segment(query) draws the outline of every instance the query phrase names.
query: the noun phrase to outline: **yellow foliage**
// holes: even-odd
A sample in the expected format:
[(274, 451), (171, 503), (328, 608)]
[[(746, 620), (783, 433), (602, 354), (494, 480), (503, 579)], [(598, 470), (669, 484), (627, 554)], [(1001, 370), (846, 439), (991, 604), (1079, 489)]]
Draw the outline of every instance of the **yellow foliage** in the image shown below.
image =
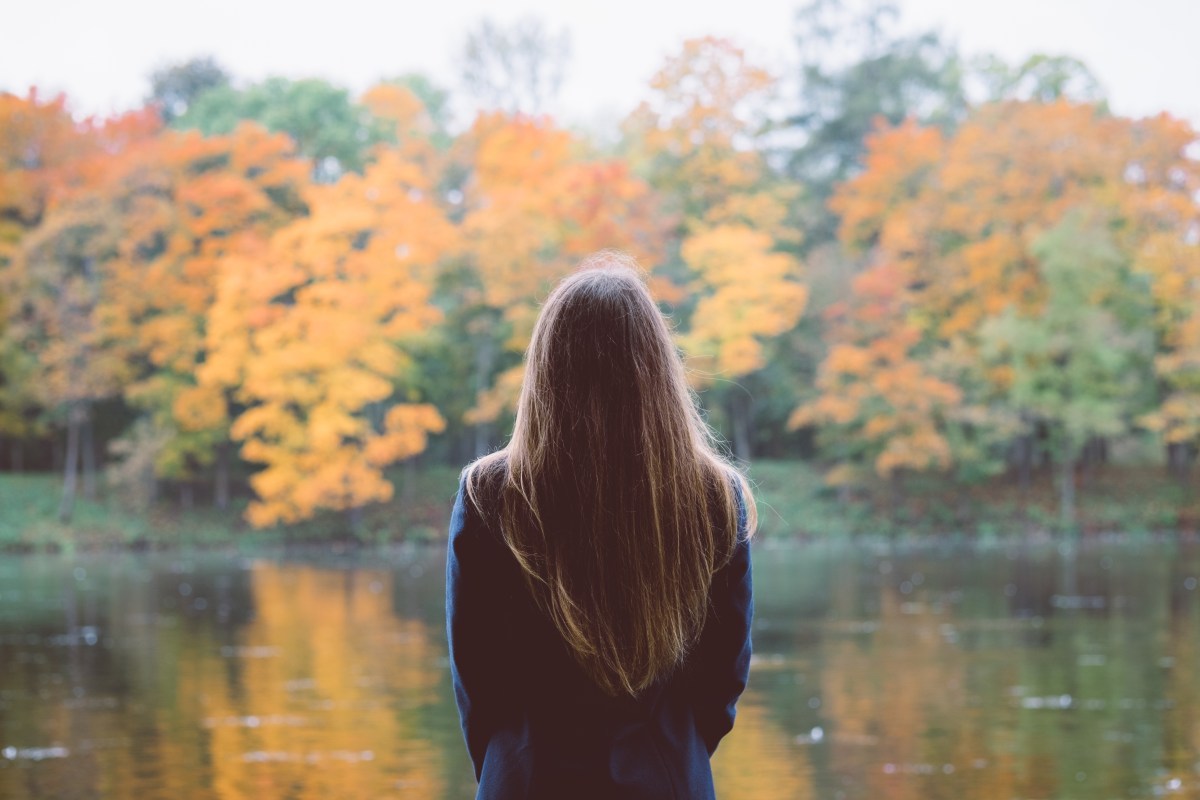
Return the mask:
[(496, 419), (506, 409), (515, 408), (521, 389), (524, 373), (524, 366), (515, 366), (501, 373), (494, 382), (493, 386), (478, 395), (475, 404), (464, 416), (464, 421), (470, 424), (476, 424)]
[(824, 476), (824, 480), (827, 485), (835, 487), (844, 486), (849, 486), (857, 483), (860, 479), (858, 472), (849, 463), (843, 463), (835, 466), (828, 471)]
[(1094, 106), (1058, 103), (1005, 103), (979, 109), (950, 136), (912, 122), (878, 130), (868, 138), (864, 171), (837, 189), (830, 207), (841, 216), (840, 236), (845, 246), (871, 251), (871, 264), (854, 279), (850, 301), (830, 308), (830, 351), (818, 374), (819, 397), (793, 414), (792, 425), (830, 425), (874, 455), (873, 465), (881, 476), (903, 469), (942, 469), (954, 462), (944, 431), (950, 420), (1000, 428), (1005, 424), (982, 406), (967, 406), (957, 383), (971, 375), (991, 393), (1005, 392), (1014, 379), (1011, 366), (986, 366), (979, 350), (983, 323), (1009, 310), (1036, 317), (1047, 297), (1042, 268), (1032, 249), (1039, 236), (1079, 209), (1108, 222), (1115, 242), (1134, 268), (1150, 277), (1161, 342), (1167, 343), (1154, 368), (1169, 389), (1159, 409), (1140, 421), (1168, 441), (1186, 441), (1199, 434), (1200, 334), (1187, 333), (1200, 281), (1200, 247), (1193, 237), (1200, 224), (1200, 162), (1185, 153), (1197, 137), (1187, 124), (1166, 116), (1140, 121), (1113, 116)]
[[(460, 226), (464, 250), (483, 290), (478, 303), (499, 313), (508, 331), (502, 346), (512, 352), (525, 350), (539, 305), (554, 284), (588, 255), (599, 249), (620, 249), (649, 266), (657, 261), (664, 243), (666, 222), (649, 187), (619, 160), (590, 160), (581, 141), (546, 118), (495, 113), (479, 115), (470, 131), (457, 142), (456, 157), (469, 172), (462, 203), (466, 213)], [(512, 407), (519, 392), (520, 370), (501, 374), (492, 386), (480, 392), (466, 418), (469, 423), (487, 422)]]
[(257, 262), (238, 257), (225, 259), (208, 326), (210, 356), (199, 373), (203, 383), (231, 393), (247, 408), (231, 426), (231, 436), (242, 443), (242, 456), (265, 466), (251, 481), (257, 495), (246, 516), (256, 526), (304, 519), (322, 509), (342, 510), (389, 498), (393, 490), (381, 468), (424, 450), (428, 434), (442, 429), (444, 423), (432, 406), (394, 402), (412, 364), (405, 347), (440, 321), (442, 312), (430, 303), (438, 262), (452, 251), (457, 236), (432, 193), (434, 179), (421, 161), (385, 151), (362, 176), (350, 176), (334, 185), (308, 188), (309, 217), (297, 219), (272, 236)]
[(362, 96), (361, 101), (376, 118), (388, 120), (395, 124), (398, 136), (403, 139), (415, 134), (426, 135), (432, 132), (433, 126), (423, 102), (409, 89), (394, 84), (382, 83), (372, 87)]
[(825, 368), (835, 373), (841, 373), (853, 375), (866, 375), (874, 360), (872, 353), (868, 349), (848, 344), (836, 344), (831, 349), (825, 361)]
[(800, 266), (790, 255), (773, 250), (774, 242), (768, 233), (740, 225), (727, 224), (699, 231), (684, 241), (681, 254), (685, 262), (697, 275), (697, 292), (701, 297), (692, 316), (690, 330), (681, 338), (684, 349), (690, 353), (716, 356), (716, 370), (727, 376), (747, 375), (763, 367), (762, 344), (764, 340), (782, 334), (794, 326), (802, 313), (807, 299), (807, 289), (795, 279)]
[(435, 408), (428, 404), (405, 404), (392, 407), (385, 417), (385, 431), (383, 435), (373, 437), (368, 443), (365, 452), (368, 463), (380, 467), (412, 456), (425, 449), (428, 434), (444, 431), (445, 421)]
[(227, 411), (225, 397), (208, 386), (189, 386), (176, 393), (172, 406), (172, 415), (182, 429), (188, 431), (197, 431), (208, 430), (218, 427), (224, 423)]
[(715, 375), (733, 379), (758, 371), (764, 366), (763, 344), (796, 326), (809, 297), (796, 259), (781, 248), (799, 243), (796, 227), (788, 224), (789, 205), (798, 189), (775, 180), (761, 151), (751, 147), (775, 79), (730, 42), (712, 37), (689, 40), (653, 79), (651, 96), (625, 121), (635, 161), (643, 162), (654, 183), (665, 190), (682, 214), (681, 259), (691, 272), (691, 285), (663, 297), (697, 297), (695, 308), (678, 341), (696, 368), (690, 375), (694, 386), (708, 385)]

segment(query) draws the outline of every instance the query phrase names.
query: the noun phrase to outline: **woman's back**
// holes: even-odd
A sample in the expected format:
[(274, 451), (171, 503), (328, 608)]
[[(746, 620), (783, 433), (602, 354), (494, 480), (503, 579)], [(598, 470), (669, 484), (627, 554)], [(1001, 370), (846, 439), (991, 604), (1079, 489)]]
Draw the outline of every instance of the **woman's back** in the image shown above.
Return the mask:
[(447, 613), (453, 678), (467, 743), (480, 783), (479, 797), (704, 798), (713, 794), (708, 758), (733, 721), (734, 703), (745, 686), (750, 652), (749, 627), (752, 611), (749, 546), (753, 506), (741, 478), (708, 449), (664, 323), (635, 275), (612, 270), (568, 279), (547, 302), (531, 343), (517, 424), (510, 446), (464, 470), (452, 517), (447, 576)]

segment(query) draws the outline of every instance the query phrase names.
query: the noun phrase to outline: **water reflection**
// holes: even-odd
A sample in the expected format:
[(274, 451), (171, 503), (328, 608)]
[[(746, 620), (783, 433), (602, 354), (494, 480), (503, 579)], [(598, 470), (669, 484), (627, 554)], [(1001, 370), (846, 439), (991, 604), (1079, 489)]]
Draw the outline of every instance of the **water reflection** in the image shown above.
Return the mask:
[[(1010, 798), (1200, 796), (1200, 553), (1194, 545), (1141, 544), (1060, 549), (863, 551), (846, 548), (776, 548), (755, 553), (758, 602), (752, 684), (740, 707), (738, 724), (713, 761), (719, 793), (727, 798)], [(0, 558), (0, 797), (160, 797), (183, 798), (470, 797), (474, 785), (459, 733), (446, 669), (440, 554), (436, 550), (361, 557), (348, 561), (162, 557)]]

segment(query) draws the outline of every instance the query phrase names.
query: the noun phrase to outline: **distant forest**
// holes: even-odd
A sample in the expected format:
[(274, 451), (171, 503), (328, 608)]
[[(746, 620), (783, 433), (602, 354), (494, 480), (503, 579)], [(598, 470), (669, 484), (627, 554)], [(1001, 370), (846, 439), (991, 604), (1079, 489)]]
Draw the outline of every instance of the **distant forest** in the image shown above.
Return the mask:
[(541, 298), (587, 254), (609, 247), (634, 255), (673, 326), (707, 416), (738, 459), (811, 459), (831, 486), (852, 487), (926, 473), (954, 485), (1051, 469), (1069, 511), (1078, 465), (1117, 459), (1190, 482), (1200, 440), (1200, 165), (1196, 131), (1169, 113), (1137, 120), (1112, 114), (1094, 74), (1075, 59), (1043, 54), (1013, 65), (994, 57), (966, 58), (936, 32), (899, 33), (895, 8), (881, 3), (862, 15), (830, 0), (816, 0), (797, 11), (795, 74), (773, 75), (733, 42), (714, 37), (681, 42), (611, 137), (565, 128), (543, 112), (568, 58), (561, 39), (538, 24), (480, 25), (465, 37), (462, 87), (483, 110), (463, 124), (450, 117), (449, 91), (418, 74), (383, 80), (360, 96), (322, 80), (279, 77), (248, 84), (205, 57), (154, 72), (144, 108), (104, 119), (73, 116), (69, 98), (28, 91), (0, 94), (0, 469), (62, 471), (61, 518), (69, 520), (77, 493), (96, 494), (99, 474), (137, 502), (197, 494), (223, 508), (238, 485), (253, 491), (246, 519), (262, 527), (389, 500), (395, 490), (385, 470), (396, 463), (461, 463), (503, 444), (521, 382), (521, 359)]

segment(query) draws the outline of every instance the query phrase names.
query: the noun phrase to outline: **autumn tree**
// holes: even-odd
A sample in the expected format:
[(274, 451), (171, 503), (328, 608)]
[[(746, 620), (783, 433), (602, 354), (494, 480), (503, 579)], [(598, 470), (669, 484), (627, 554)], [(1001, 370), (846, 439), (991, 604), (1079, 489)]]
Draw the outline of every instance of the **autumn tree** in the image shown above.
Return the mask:
[(848, 486), (864, 479), (863, 468), (886, 480), (895, 481), (907, 472), (948, 472), (955, 464), (955, 443), (969, 444), (971, 437), (958, 423), (969, 422), (971, 414), (963, 409), (963, 392), (958, 385), (961, 373), (950, 354), (933, 352), (920, 327), (912, 321), (914, 298), (901, 271), (893, 263), (883, 262), (859, 274), (853, 282), (854, 302), (837, 304), (826, 310), (827, 322), (833, 343), (817, 374), (817, 398), (796, 410), (788, 423), (793, 427), (818, 425), (822, 445), (838, 462), (826, 477), (832, 485)]
[(389, 499), (394, 489), (381, 470), (388, 465), (422, 451), (428, 435), (441, 430), (445, 420), (435, 407), (416, 397), (410, 343), (425, 336), (443, 315), (431, 302), (438, 266), (455, 244), (455, 233), (445, 215), (423, 162), (400, 149), (379, 150), (363, 175), (346, 175), (335, 184), (310, 186), (303, 195), (310, 213), (276, 232), (261, 252), (233, 252), (223, 258), (216, 299), (209, 313), (206, 333), (209, 356), (199, 370), (200, 387), (230, 391), (243, 408), (230, 430), (246, 459), (263, 466), (250, 480), (257, 497), (246, 513), (256, 527), (304, 519), (323, 509), (356, 511), (371, 502)]
[[(928, 367), (950, 360), (965, 368), (957, 382), (979, 439), (1001, 438), (1017, 415), (1018, 454), (1026, 471), (1036, 438), (1059, 409), (1117, 404), (1121, 410), (1096, 415), (1122, 424), (1094, 422), (1095, 431), (1127, 431), (1149, 401), (1144, 394), (1112, 391), (1091, 364), (1147, 356), (1139, 344), (1108, 343), (1109, 356), (1095, 351), (1096, 342), (1063, 342), (1066, 329), (1077, 324), (1095, 332), (1101, 320), (1116, 319), (1106, 330), (1125, 333), (1151, 327), (1160, 345), (1184, 329), (1177, 287), (1188, 286), (1195, 263), (1196, 162), (1186, 154), (1191, 130), (1166, 118), (1141, 122), (1112, 116), (1096, 106), (1059, 101), (1052, 103), (1005, 103), (981, 108), (951, 136), (910, 123), (869, 138), (865, 172), (840, 188), (831, 205), (841, 218), (841, 240), (894, 272), (909, 299), (893, 323), (915, 329)], [(982, 357), (985, 339), (1002, 338), (1010, 355), (1019, 342), (1024, 377), (1018, 384), (1013, 365)], [(1064, 368), (1066, 353), (1077, 348), (1081, 375), (1057, 375), (1055, 381), (1039, 383), (1052, 362)], [(1092, 241), (1067, 245), (1068, 234), (1050, 235), (1076, 213), (1101, 222), (1069, 230)], [(819, 407), (864, 390), (851, 380), (815, 402)], [(1088, 292), (1081, 295), (1069, 264), (1087, 270)], [(835, 334), (827, 367), (836, 362), (842, 337)], [(1035, 410), (1029, 398), (1033, 383), (1040, 387)], [(987, 449), (974, 448), (974, 456), (986, 463)], [(1071, 302), (1078, 317), (1070, 319), (1063, 306)], [(871, 304), (856, 293), (850, 305)], [(1169, 423), (1161, 417), (1148, 421), (1165, 427)]]
[(300, 195), (307, 180), (308, 164), (294, 156), (290, 141), (281, 134), (272, 134), (252, 123), (244, 123), (228, 136), (203, 137), (199, 133), (166, 131), (130, 157), (110, 204), (120, 216), (120, 245), (102, 308), (120, 326), (116, 331), (127, 343), (133, 372), (122, 393), (131, 406), (145, 414), (148, 426), (135, 427), (120, 446), (126, 459), (140, 446), (154, 448), (152, 478), (178, 481), (184, 504), (190, 503), (192, 483), (203, 469), (216, 465), (214, 502), (224, 508), (229, 500), (228, 399), (216, 387), (199, 385), (195, 374), (207, 355), (205, 320), (215, 298), (220, 264), (229, 254), (245, 258), (264, 251), (271, 232), (305, 210)]
[(109, 201), (114, 185), (120, 182), (123, 165), (158, 129), (157, 117), (151, 113), (132, 113), (122, 117), (81, 126), (82, 146), (76, 157), (65, 163), (70, 176), (62, 179), (36, 228), (21, 238), (8, 269), (16, 303), (9, 311), (7, 339), (36, 358), (26, 377), (37, 393), (38, 403), (66, 427), (63, 494), (58, 516), (65, 521), (72, 516), (81, 460), (84, 471), (84, 494), (95, 495), (95, 451), (92, 439), (92, 408), (97, 401), (117, 396), (128, 375), (127, 342), (120, 334), (120, 322), (105, 311), (104, 302), (122, 242), (120, 216)]
[(1159, 406), (1139, 419), (1143, 426), (1161, 435), (1167, 451), (1167, 462), (1172, 475), (1182, 482), (1186, 480), (1200, 448), (1200, 293), (1193, 289), (1185, 296), (1188, 307), (1180, 320), (1169, 328), (1164, 343), (1165, 349), (1155, 357), (1156, 371), (1164, 388), (1164, 396)]
[(439, 151), (448, 148), (452, 141), (451, 129), (453, 118), (450, 102), (450, 92), (424, 73), (413, 72), (386, 79), (370, 89), (359, 101), (379, 119), (395, 121), (394, 117), (380, 111), (376, 103), (370, 100), (372, 93), (401, 89), (421, 104), (419, 116), (427, 138)]
[(810, 0), (797, 10), (795, 33), (800, 66), (798, 99), (780, 126), (799, 143), (786, 151), (788, 173), (805, 187), (798, 214), (811, 247), (835, 238), (837, 221), (825, 206), (837, 185), (859, 173), (866, 139), (881, 119), (894, 126), (909, 118), (933, 125), (951, 127), (967, 114), (967, 100), (963, 85), (963, 65), (957, 50), (934, 29), (908, 33), (899, 27), (900, 8), (889, 0)]
[(1124, 194), (1121, 199), (1129, 221), (1124, 238), (1133, 255), (1136, 272), (1149, 278), (1155, 311), (1154, 328), (1157, 338), (1155, 364), (1160, 396), (1158, 406), (1139, 420), (1144, 427), (1162, 436), (1168, 465), (1175, 477), (1184, 481), (1200, 449), (1200, 243), (1196, 240), (1200, 224), (1200, 161), (1195, 155), (1197, 132), (1185, 121), (1163, 114), (1138, 122), (1134, 129), (1128, 178), (1137, 190)]
[(650, 269), (658, 260), (664, 235), (654, 193), (621, 162), (590, 154), (586, 144), (545, 117), (483, 113), (457, 144), (454, 156), (463, 169), (461, 225), (465, 260), (462, 283), (457, 289), (456, 324), (467, 330), (473, 354), (473, 406), (465, 413), (467, 423), (477, 426), (476, 450), (487, 450), (487, 425), (515, 406), (521, 375), (519, 357), (528, 343), (539, 304), (556, 282), (593, 251), (606, 248), (625, 251)]
[(1011, 306), (987, 320), (981, 328), (981, 352), (986, 361), (998, 365), (997, 373), (1011, 405), (1025, 422), (1048, 431), (1049, 445), (1058, 466), (1061, 523), (1068, 531), (1076, 526), (1074, 467), (1084, 445), (1095, 437), (1116, 437), (1130, 432), (1134, 411), (1153, 401), (1153, 331), (1149, 293), (1131, 272), (1129, 259), (1118, 250), (1104, 220), (1089, 220), (1076, 211), (1034, 241), (1031, 251), (1036, 259), (1045, 296), (1035, 313), (1021, 312)]
[(763, 153), (753, 147), (765, 118), (765, 106), (775, 82), (770, 74), (750, 62), (742, 50), (726, 40), (710, 38), (686, 41), (681, 54), (669, 60), (652, 81), (652, 94), (625, 123), (631, 159), (644, 171), (651, 183), (668, 197), (678, 214), (681, 243), (675, 280), (682, 292), (662, 299), (683, 300), (687, 321), (679, 341), (693, 359), (693, 375), (700, 385), (713, 388), (732, 421), (734, 451), (742, 458), (751, 456), (752, 405), (746, 389), (734, 385), (765, 367), (764, 346), (796, 325), (807, 300), (807, 289), (799, 280), (799, 263), (789, 250), (798, 240), (786, 221), (790, 190), (771, 173)]
[(20, 314), (23, 284), (13, 268), (23, 237), (40, 224), (55, 197), (76, 181), (72, 169), (88, 152), (92, 144), (66, 109), (65, 97), (44, 98), (34, 89), (23, 96), (0, 92), (0, 439), (9, 439), (11, 465), (18, 470), (23, 462), (23, 441), (39, 430), (39, 399), (34, 378), (37, 369), (36, 356), (22, 345), (19, 334), (9, 324), (10, 317)]

